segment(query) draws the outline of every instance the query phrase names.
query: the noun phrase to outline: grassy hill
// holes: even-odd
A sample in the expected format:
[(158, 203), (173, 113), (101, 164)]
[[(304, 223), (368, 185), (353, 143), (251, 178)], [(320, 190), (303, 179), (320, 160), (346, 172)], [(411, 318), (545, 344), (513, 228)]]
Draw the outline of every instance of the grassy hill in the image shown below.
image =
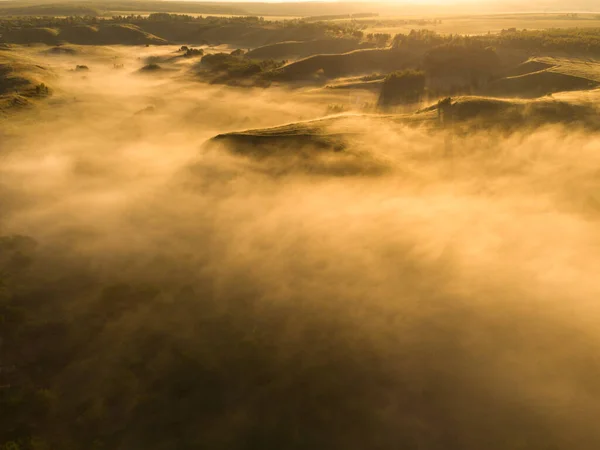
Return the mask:
[(286, 61), (264, 60), (256, 60), (245, 57), (243, 50), (238, 50), (231, 53), (217, 53), (204, 55), (201, 60), (192, 67), (193, 73), (203, 80), (215, 84), (226, 84), (234, 86), (255, 86), (268, 87), (269, 81), (263, 77), (272, 70), (282, 66)]
[(243, 48), (253, 48), (281, 42), (290, 41), (321, 39), (327, 36), (326, 30), (319, 27), (292, 27), (270, 26), (239, 24), (229, 24), (216, 27), (209, 27), (199, 30), (190, 36), (194, 42), (199, 40), (208, 42), (214, 44), (227, 44)]
[(530, 74), (550, 68), (553, 65), (541, 61), (536, 58), (532, 58), (522, 63), (517, 66), (510, 69), (504, 73), (504, 76), (509, 77), (513, 77)]
[(21, 1), (8, 0), (0, 2), (0, 16), (73, 16), (77, 15), (84, 16), (104, 15), (109, 17), (116, 13), (163, 12), (171, 12), (205, 14), (249, 14), (249, 12), (239, 4), (235, 5), (228, 3), (173, 1), (166, 4), (161, 1), (127, 1), (103, 1), (99, 2), (87, 1), (46, 2), (42, 1)]
[(326, 86), (327, 89), (359, 90), (366, 90), (376, 92), (380, 92), (383, 85), (383, 79), (366, 80), (362, 79), (356, 79), (350, 78)]
[[(0, 42), (11, 43), (45, 43), (53, 45), (60, 39), (59, 34), (64, 33), (63, 40), (68, 38), (70, 43), (95, 43), (99, 45), (114, 43), (114, 38), (102, 34), (106, 30), (112, 30), (112, 35), (121, 36), (127, 28), (136, 33), (122, 36), (123, 44), (139, 43), (152, 44), (168, 41), (189, 45), (207, 44), (216, 45), (225, 44), (247, 49), (284, 42), (320, 40), (336, 38), (352, 37), (356, 29), (356, 25), (329, 23), (308, 23), (300, 20), (282, 21), (268, 21), (258, 17), (201, 17), (163, 13), (154, 13), (147, 16), (137, 15), (125, 16), (119, 15), (109, 18), (100, 18), (87, 16), (59, 17), (33, 16), (0, 18)], [(358, 43), (350, 47), (340, 44), (339, 52), (361, 47)], [(122, 27), (122, 31), (110, 27)]]
[(21, 54), (18, 50), (7, 48), (0, 48), (0, 114), (6, 113), (8, 110), (29, 105), (33, 100), (45, 97), (51, 94), (50, 88), (45, 88), (51, 83), (53, 76), (52, 72), (47, 68), (38, 64)]
[(594, 89), (600, 85), (600, 64), (594, 61), (575, 58), (543, 57), (532, 58), (512, 70), (507, 77), (497, 80), (490, 84), (486, 92), (491, 94), (520, 97), (537, 97), (558, 92)]
[[(93, 32), (82, 38), (88, 42), (78, 42), (77, 35), (74, 35), (72, 40), (69, 40), (69, 42), (82, 44), (89, 43), (93, 45), (114, 45), (118, 44), (125, 45), (143, 45), (147, 44), (154, 45), (162, 45), (167, 44), (166, 40), (151, 34), (134, 25), (128, 24), (111, 24), (98, 27), (96, 33)], [(61, 37), (63, 36), (61, 31)]]
[(35, 28), (23, 28), (6, 31), (0, 35), (0, 42), (15, 44), (28, 44), (41, 43), (49, 45), (56, 45), (61, 41), (58, 37), (60, 31), (55, 28), (43, 27)]
[(545, 95), (559, 92), (592, 89), (600, 85), (600, 83), (584, 78), (558, 73), (546, 70), (513, 77), (509, 77), (493, 82), (489, 87), (489, 93), (495, 93), (506, 96), (525, 97), (539, 97)]
[(262, 156), (271, 155), (283, 152), (291, 148), (299, 149), (308, 147), (319, 150), (328, 150), (333, 149), (337, 151), (344, 149), (344, 137), (346, 133), (340, 132), (329, 132), (328, 128), (338, 122), (340, 118), (335, 118), (289, 124), (271, 128), (229, 133), (216, 136), (213, 141), (229, 144), (232, 151), (246, 153), (260, 147), (260, 151), (252, 154), (256, 156)]
[[(498, 99), (486, 97), (467, 96), (454, 99), (451, 106), (451, 115), (453, 122), (467, 130), (473, 127), (488, 129), (502, 129), (507, 131), (558, 124), (583, 127), (595, 130), (600, 129), (600, 119), (598, 107), (593, 103), (584, 98), (570, 100), (548, 97), (532, 100), (520, 100)], [(431, 107), (422, 112), (431, 112)], [(437, 110), (437, 105), (432, 106)]]
[(600, 82), (600, 63), (594, 59), (585, 59), (569, 57), (539, 57), (532, 60), (541, 64), (545, 64), (549, 66), (547, 70), (554, 73), (558, 73), (571, 76), (583, 78), (591, 81)]
[(87, 25), (83, 24), (58, 28), (23, 28), (6, 31), (0, 37), (0, 41), (18, 44), (31, 44), (38, 43), (50, 45), (56, 45), (62, 42), (83, 45), (114, 45), (118, 44), (125, 45), (165, 45), (167, 41), (142, 30), (134, 25), (126, 24)]
[(412, 53), (382, 49), (368, 49), (366, 50), (358, 50), (342, 54), (333, 54), (317, 55), (291, 63), (272, 73), (274, 79), (288, 81), (325, 80), (340, 77), (378, 72), (390, 72), (418, 65), (418, 58)]
[(340, 115), (317, 120), (288, 124), (273, 128), (249, 130), (218, 135), (211, 140), (211, 144), (223, 144), (231, 152), (261, 159), (268, 157), (284, 156), (292, 154), (312, 157), (324, 154), (356, 155), (356, 143), (361, 141), (360, 136), (366, 137), (370, 128), (356, 125), (362, 121), (375, 122), (389, 126), (425, 126), (435, 130), (450, 127), (457, 133), (468, 132), (474, 129), (484, 129), (511, 132), (523, 129), (540, 127), (555, 124), (583, 127), (592, 130), (600, 130), (600, 109), (593, 99), (600, 100), (600, 91), (595, 91), (592, 100), (584, 98), (546, 98), (535, 100), (516, 100), (471, 96), (462, 96), (451, 100), (446, 117), (445, 123), (439, 120), (440, 105), (436, 103), (410, 114), (359, 114)]
[(253, 169), (276, 176), (292, 172), (298, 172), (329, 176), (378, 175), (390, 169), (388, 163), (371, 152), (363, 150), (360, 145), (355, 144), (366, 136), (355, 129), (356, 121), (364, 119), (371, 121), (382, 120), (381, 117), (362, 115), (342, 115), (316, 120), (289, 124), (277, 127), (236, 132), (219, 135), (210, 140), (204, 148), (208, 151), (213, 150), (220, 151), (224, 149), (236, 155), (246, 157), (249, 164), (256, 163)]
[(230, 151), (234, 153), (260, 159), (275, 157), (301, 156), (306, 158), (337, 154), (342, 157), (358, 154), (352, 143), (359, 141), (364, 135), (364, 129), (356, 126), (357, 122), (367, 121), (371, 123), (388, 124), (410, 124), (435, 126), (438, 114), (434, 111), (423, 111), (418, 114), (346, 114), (333, 116), (320, 119), (288, 124), (270, 128), (248, 130), (223, 134), (214, 137), (209, 143), (223, 145)]
[(327, 39), (321, 39), (306, 41), (302, 41), (282, 42), (257, 48), (248, 52), (248, 56), (253, 58), (268, 59), (287, 59), (304, 58), (320, 54), (345, 53), (361, 49), (374, 47), (370, 44), (362, 43), (358, 40), (354, 39), (341, 39), (329, 38)]

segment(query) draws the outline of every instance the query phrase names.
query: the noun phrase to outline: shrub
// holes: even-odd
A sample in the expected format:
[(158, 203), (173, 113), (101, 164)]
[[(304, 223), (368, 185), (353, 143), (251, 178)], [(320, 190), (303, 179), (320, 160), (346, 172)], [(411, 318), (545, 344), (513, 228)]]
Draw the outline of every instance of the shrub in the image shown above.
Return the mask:
[(35, 87), (36, 95), (41, 96), (46, 96), (49, 94), (49, 90), (48, 86), (43, 83), (41, 83)]
[(260, 74), (280, 67), (285, 63), (284, 61), (266, 60), (261, 61), (244, 58), (230, 54), (222, 53), (204, 55), (201, 61), (202, 65), (210, 72), (225, 72), (227, 76), (233, 78), (248, 77)]
[(184, 56), (189, 58), (190, 57), (203, 56), (204, 54), (204, 50), (202, 49), (189, 48), (185, 51), (185, 55)]
[(150, 72), (157, 71), (162, 69), (162, 67), (155, 63), (150, 63), (152, 64), (148, 64), (140, 69), (141, 71), (146, 72)]

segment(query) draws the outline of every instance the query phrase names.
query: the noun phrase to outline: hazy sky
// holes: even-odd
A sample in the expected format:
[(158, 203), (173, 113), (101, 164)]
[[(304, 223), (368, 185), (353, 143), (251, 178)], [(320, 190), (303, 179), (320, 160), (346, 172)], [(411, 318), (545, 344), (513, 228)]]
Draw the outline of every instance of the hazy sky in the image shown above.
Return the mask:
[(545, 10), (576, 11), (600, 11), (600, 0), (502, 0), (380, 0), (376, 1), (360, 0), (322, 0), (318, 1), (312, 0), (207, 0), (218, 2), (253, 3), (296, 3), (300, 2), (327, 3), (354, 3), (388, 5), (405, 5), (420, 6), (443, 5), (447, 7), (451, 5), (474, 7), (500, 8), (506, 10), (537, 10), (541, 11)]
[(583, 9), (593, 11), (600, 11), (600, 0), (528, 0), (524, 1), (520, 0), (378, 0), (374, 1), (362, 0), (256, 0), (190, 0), (205, 2), (205, 1), (223, 3), (223, 2), (242, 3), (297, 3), (302, 2), (325, 3), (351, 3), (401, 5), (411, 5), (415, 6), (424, 5), (450, 5), (454, 4), (458, 5), (487, 6), (493, 5), (519, 9), (529, 6), (533, 9), (540, 8), (554, 8), (562, 10), (579, 10)]
[(458, 3), (462, 4), (469, 3), (473, 4), (490, 3), (498, 3), (498, 0), (380, 0), (376, 1), (360, 0), (187, 0), (190, 1), (208, 2), (223, 3), (227, 2), (236, 3), (297, 3), (301, 2), (324, 3), (349, 3), (398, 4), (410, 4), (414, 5), (427, 4), (439, 4)]

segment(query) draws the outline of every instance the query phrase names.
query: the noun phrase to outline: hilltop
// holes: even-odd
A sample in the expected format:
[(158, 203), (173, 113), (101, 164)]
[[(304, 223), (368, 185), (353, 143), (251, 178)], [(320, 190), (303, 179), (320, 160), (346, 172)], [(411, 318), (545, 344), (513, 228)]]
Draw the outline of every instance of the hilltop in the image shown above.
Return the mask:
[[(225, 44), (247, 49), (290, 41), (307, 41), (351, 37), (356, 30), (356, 25), (319, 22), (309, 23), (301, 20), (279, 21), (270, 21), (257, 17), (201, 17), (163, 13), (153, 13), (147, 16), (135, 15), (106, 18), (89, 16), (55, 17), (30, 17), (0, 18), (0, 42), (20, 44), (42, 43), (52, 45), (62, 42), (91, 45), (109, 45), (113, 44), (136, 45), (159, 45), (167, 42), (198, 45), (203, 44), (218, 45)], [(347, 48), (348, 42), (340, 44), (340, 50)]]
[(426, 127), (432, 130), (451, 130), (457, 133), (464, 133), (475, 130), (510, 132), (558, 124), (581, 127), (591, 130), (600, 130), (600, 110), (595, 100), (600, 99), (600, 90), (592, 92), (593, 96), (545, 98), (530, 100), (503, 99), (475, 96), (463, 96), (436, 103), (409, 114), (344, 114), (310, 121), (288, 124), (272, 128), (248, 130), (223, 134), (214, 137), (210, 142), (214, 144), (223, 144), (232, 152), (260, 158), (286, 155), (291, 151), (311, 154), (327, 152), (343, 153), (352, 147), (351, 142), (356, 142), (358, 136), (368, 134), (369, 128), (357, 127), (356, 124), (368, 121), (389, 126), (413, 126)]
[(600, 85), (600, 63), (589, 59), (558, 57), (534, 57), (519, 66), (508, 76), (500, 79), (490, 84), (488, 92), (521, 97), (537, 97), (558, 92), (594, 89)]
[(313, 40), (303, 41), (281, 42), (260, 47), (249, 51), (247, 56), (251, 58), (268, 59), (298, 59), (320, 54), (348, 53), (355, 50), (371, 48), (375, 45), (357, 39), (343, 38), (327, 38)]
[(389, 72), (413, 66), (418, 64), (418, 59), (415, 55), (408, 52), (395, 52), (385, 49), (365, 49), (339, 54), (315, 55), (289, 64), (271, 73), (272, 78), (279, 81), (307, 81), (322, 82), (341, 77), (376, 72)]
[(61, 43), (67, 43), (83, 45), (113, 45), (117, 44), (128, 45), (165, 45), (167, 41), (149, 33), (132, 24), (102, 24), (94, 25), (76, 24), (54, 27), (29, 27), (9, 29), (3, 32), (0, 39), (6, 43), (19, 44), (36, 44), (57, 45)]
[(6, 48), (0, 48), (0, 115), (10, 109), (22, 107), (30, 105), (32, 101), (46, 97), (51, 94), (51, 81), (54, 75), (50, 69), (23, 55), (17, 49)]

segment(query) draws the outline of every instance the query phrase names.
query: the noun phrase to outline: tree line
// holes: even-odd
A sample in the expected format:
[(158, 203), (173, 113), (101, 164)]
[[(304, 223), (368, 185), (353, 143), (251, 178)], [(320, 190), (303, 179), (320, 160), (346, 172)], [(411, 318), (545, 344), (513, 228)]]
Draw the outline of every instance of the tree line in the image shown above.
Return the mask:
[(400, 49), (424, 47), (429, 48), (445, 45), (486, 48), (487, 47), (513, 49), (527, 51), (532, 53), (548, 51), (575, 54), (600, 54), (600, 28), (570, 28), (566, 29), (528, 30), (509, 29), (499, 34), (490, 34), (472, 36), (455, 34), (442, 35), (429, 30), (413, 30), (407, 34), (399, 34), (394, 37), (391, 48)]

